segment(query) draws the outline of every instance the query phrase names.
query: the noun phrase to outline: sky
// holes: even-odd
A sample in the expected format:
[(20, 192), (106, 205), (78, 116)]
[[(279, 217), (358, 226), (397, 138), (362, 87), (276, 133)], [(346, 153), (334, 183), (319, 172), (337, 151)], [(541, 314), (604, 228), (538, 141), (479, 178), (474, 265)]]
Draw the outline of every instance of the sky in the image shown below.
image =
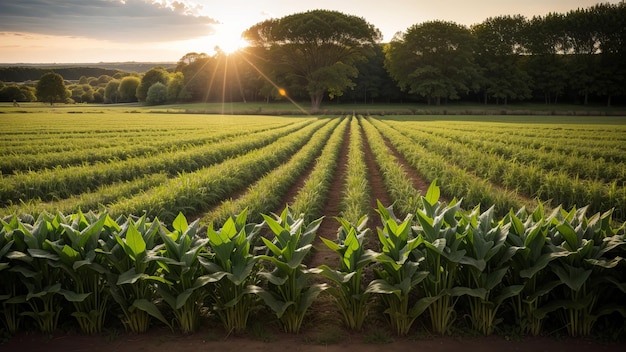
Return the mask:
[(334, 10), (361, 17), (382, 31), (384, 43), (389, 41), (397, 31), (404, 31), (412, 25), (434, 20), (450, 21), (469, 26), (494, 16), (520, 14), (529, 18), (553, 12), (564, 13), (572, 9), (589, 7), (599, 2), (618, 3), (620, 0), (386, 0), (0, 0), (0, 63), (81, 63), (142, 61), (153, 62), (175, 62), (188, 52), (213, 53), (216, 45), (227, 51), (232, 51), (246, 44), (239, 38), (242, 31), (264, 20), (317, 9)]

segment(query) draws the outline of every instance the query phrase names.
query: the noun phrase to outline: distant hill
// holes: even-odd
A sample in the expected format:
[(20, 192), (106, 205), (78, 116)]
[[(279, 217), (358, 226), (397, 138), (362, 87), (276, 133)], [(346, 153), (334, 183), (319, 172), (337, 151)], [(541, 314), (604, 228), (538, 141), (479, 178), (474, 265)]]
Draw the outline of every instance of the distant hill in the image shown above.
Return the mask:
[(173, 69), (177, 63), (167, 62), (164, 63), (160, 62), (114, 62), (112, 63), (87, 63), (65, 64), (0, 64), (0, 81), (7, 82), (20, 82), (37, 80), (46, 72), (53, 71), (60, 74), (66, 80), (78, 80), (81, 76), (92, 77), (98, 77), (101, 75), (107, 75), (112, 76), (119, 72), (134, 72), (143, 73), (152, 68), (158, 66), (168, 69)]

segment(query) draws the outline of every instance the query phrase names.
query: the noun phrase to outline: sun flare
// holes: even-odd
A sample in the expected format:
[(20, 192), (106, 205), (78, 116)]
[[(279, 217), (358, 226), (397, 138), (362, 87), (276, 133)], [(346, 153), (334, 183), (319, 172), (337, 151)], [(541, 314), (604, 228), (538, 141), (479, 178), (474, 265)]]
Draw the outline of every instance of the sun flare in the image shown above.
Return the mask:
[(237, 28), (233, 26), (227, 26), (223, 24), (218, 26), (216, 32), (212, 35), (208, 37), (208, 40), (214, 45), (209, 49), (213, 50), (218, 51), (218, 49), (227, 54), (231, 54), (249, 45), (241, 36), (242, 30)]

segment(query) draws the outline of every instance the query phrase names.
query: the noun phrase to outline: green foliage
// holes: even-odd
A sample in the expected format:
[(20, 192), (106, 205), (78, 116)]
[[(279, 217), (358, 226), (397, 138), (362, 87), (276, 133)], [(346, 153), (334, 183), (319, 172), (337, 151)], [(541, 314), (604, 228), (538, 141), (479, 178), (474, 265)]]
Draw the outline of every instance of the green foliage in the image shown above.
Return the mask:
[(364, 286), (363, 277), (363, 272), (365, 268), (374, 262), (376, 253), (364, 247), (370, 231), (367, 227), (367, 217), (363, 216), (356, 225), (351, 223), (346, 218), (335, 218), (340, 224), (336, 241), (331, 241), (325, 238), (321, 238), (325, 245), (340, 256), (340, 265), (338, 269), (334, 269), (326, 265), (320, 265), (321, 275), (330, 280), (334, 285), (327, 290), (334, 298), (338, 308), (341, 312), (346, 326), (351, 329), (361, 330), (368, 314), (371, 303), (370, 299), (371, 291), (369, 291), (371, 284)]
[(286, 332), (298, 334), (306, 312), (320, 292), (327, 288), (327, 284), (312, 284), (308, 282), (314, 273), (319, 273), (319, 269), (309, 269), (302, 263), (312, 247), (312, 243), (322, 220), (322, 218), (313, 221), (305, 226), (303, 217), (293, 218), (287, 206), (280, 215), (275, 218), (263, 214), (265, 222), (275, 237), (271, 240), (261, 237), (268, 250), (268, 254), (260, 255), (259, 259), (267, 263), (267, 267), (258, 274), (267, 282), (267, 289), (259, 286), (250, 286), (251, 291), (260, 296), (268, 307), (273, 311)]
[(67, 96), (68, 96), (63, 78), (60, 74), (52, 72), (48, 72), (41, 76), (36, 86), (36, 95), (38, 100), (44, 102), (50, 103), (52, 105), (57, 102), (64, 102)]
[(391, 75), (398, 83), (400, 87), (411, 93), (427, 98), (429, 103), (433, 102), (439, 105), (442, 99), (458, 100), (461, 95), (477, 89), (474, 85), (478, 74), (478, 68), (474, 61), (475, 40), (468, 28), (451, 22), (434, 21), (411, 26), (401, 36), (393, 38), (386, 52), (386, 65)]
[(163, 104), (167, 102), (168, 94), (166, 85), (160, 82), (156, 82), (148, 89), (145, 101), (147, 105), (159, 105)]
[(137, 92), (138, 88), (141, 83), (141, 79), (137, 77), (133, 76), (128, 76), (121, 79), (118, 89), (119, 93), (119, 102), (135, 102), (138, 100), (137, 96)]
[(100, 251), (105, 255), (111, 270), (108, 276), (108, 283), (111, 294), (121, 311), (120, 319), (126, 330), (137, 333), (147, 331), (152, 316), (168, 326), (170, 325), (154, 302), (156, 296), (155, 283), (168, 283), (159, 273), (160, 266), (157, 257), (159, 234), (163, 227), (158, 221), (150, 222), (144, 216), (135, 220), (129, 217), (120, 227), (120, 231), (102, 240)]
[(136, 96), (139, 101), (147, 101), (148, 93), (149, 89), (156, 83), (161, 83), (166, 87), (169, 81), (169, 73), (164, 69), (160, 67), (154, 67), (146, 72), (141, 78), (140, 84), (136, 87)]
[(287, 83), (307, 92), (311, 99), (311, 106), (314, 111), (319, 110), (322, 99), (326, 92), (332, 97), (343, 95), (345, 88), (353, 86), (352, 78), (356, 77), (358, 72), (354, 66), (355, 62), (364, 61), (372, 54), (371, 47), (381, 36), (380, 31), (361, 18), (327, 10), (314, 10), (286, 16), (282, 18), (267, 20), (257, 24), (245, 31), (243, 35), (253, 46), (271, 49), (264, 54), (274, 63), (272, 70), (278, 72), (277, 76), (287, 77), (285, 82), (278, 82), (282, 84)]
[(213, 311), (217, 314), (226, 330), (230, 332), (241, 333), (246, 329), (249, 315), (258, 308), (258, 303), (253, 293), (256, 289), (249, 287), (260, 283), (257, 274), (258, 269), (257, 265), (259, 258), (253, 255), (253, 244), (257, 241), (261, 228), (261, 224), (246, 223), (249, 212), (245, 209), (234, 218), (230, 217), (219, 230), (214, 230), (212, 225), (209, 226), (207, 235), (210, 252), (207, 258), (202, 258), (201, 263), (212, 277), (220, 277), (212, 286), (209, 291), (209, 302)]
[(160, 265), (163, 273), (163, 280), (156, 280), (156, 293), (170, 308), (176, 324), (180, 327), (181, 332), (186, 334), (195, 332), (199, 325), (200, 310), (204, 299), (207, 293), (204, 287), (209, 283), (214, 282), (220, 279), (220, 275), (206, 275), (199, 263), (199, 258), (205, 251), (205, 246), (208, 241), (197, 233), (198, 221), (189, 224), (183, 214), (179, 213), (172, 223), (173, 231), (169, 232), (161, 227), (159, 234), (164, 246), (153, 259)]
[(391, 208), (385, 208), (379, 201), (378, 209), (384, 228), (377, 228), (379, 241), (382, 246), (382, 252), (377, 254), (375, 259), (377, 263), (381, 265), (382, 269), (375, 269), (376, 279), (372, 281), (367, 291), (370, 293), (381, 294), (382, 303), (390, 323), (396, 334), (401, 336), (408, 334), (413, 322), (438, 298), (431, 296), (419, 296), (415, 298), (418, 285), (427, 278), (429, 273), (420, 266), (425, 257), (416, 250), (421, 241), (414, 237), (411, 230), (411, 222), (412, 216), (407, 216), (402, 222), (396, 218)]

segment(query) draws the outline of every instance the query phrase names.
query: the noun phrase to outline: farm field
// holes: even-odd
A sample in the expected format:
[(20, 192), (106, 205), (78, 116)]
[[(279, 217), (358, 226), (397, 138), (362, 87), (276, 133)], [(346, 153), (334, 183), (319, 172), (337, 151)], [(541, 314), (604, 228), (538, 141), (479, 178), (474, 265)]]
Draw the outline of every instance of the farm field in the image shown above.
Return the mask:
[[(317, 268), (326, 279), (338, 278), (336, 270), (353, 260), (328, 243), (343, 233), (369, 249), (391, 256), (397, 247), (422, 259), (394, 258), (391, 262), (412, 264), (431, 270), (436, 279), (411, 277), (420, 293), (427, 292), (434, 298), (416, 329), (411, 319), (390, 319), (390, 333), (378, 333), (388, 311), (403, 304), (384, 298), (376, 302), (390, 306), (379, 314), (361, 335), (348, 331), (349, 343), (336, 343), (342, 320), (326, 291), (313, 303), (307, 320), (294, 323), (272, 319), (273, 328), (297, 333), (301, 323), (309, 346), (302, 346), (302, 351), (315, 351), (334, 343), (337, 351), (355, 347), (375, 351), (382, 342), (392, 350), (420, 347), (452, 351), (462, 343), (468, 350), (556, 348), (622, 350), (625, 327), (613, 326), (606, 339), (620, 341), (603, 346), (584, 340), (556, 341), (551, 336), (589, 336), (595, 323), (584, 310), (565, 304), (547, 313), (549, 329), (565, 320), (570, 323), (544, 337), (545, 325), (522, 312), (551, 306), (546, 294), (530, 302), (513, 298), (549, 291), (558, 301), (577, 300), (579, 291), (593, 298), (592, 307), (615, 309), (596, 329), (620, 320), (623, 306), (613, 307), (610, 300), (623, 295), (624, 222), (626, 218), (626, 119), (616, 116), (474, 115), (370, 115), (359, 112), (335, 115), (219, 115), (158, 111), (135, 106), (112, 108), (46, 108), (18, 111), (8, 109), (0, 116), (0, 214), (6, 234), (47, 228), (50, 234), (76, 227), (87, 232), (97, 225), (129, 232), (98, 240), (99, 255), (106, 254), (112, 268), (123, 261), (108, 246), (128, 244), (127, 252), (157, 248), (160, 256), (168, 256), (172, 244), (149, 240), (150, 236), (181, 236), (188, 223), (197, 220), (204, 235), (190, 238), (188, 245), (206, 244), (219, 256), (221, 241), (213, 228), (226, 232), (234, 229), (233, 217), (246, 211), (248, 223), (267, 222), (278, 238), (283, 223), (272, 223), (266, 215), (284, 213), (286, 206), (307, 225), (316, 229), (314, 238), (304, 229), (306, 239), (288, 265), (267, 254), (259, 256), (278, 267)], [(38, 244), (30, 240), (0, 245), (0, 272), (15, 280), (18, 273), (29, 273), (24, 256), (33, 255), (36, 264), (56, 256), (41, 249), (63, 244), (62, 253), (74, 253), (66, 242), (51, 239)], [(503, 310), (508, 324), (524, 321), (517, 331), (494, 330), (494, 321), (479, 322), (466, 317), (479, 315), (480, 297), (489, 297), (479, 278), (487, 273), (471, 270), (494, 270), (501, 283), (489, 289), (518, 304)], [(222, 331), (181, 336), (162, 328), (168, 321), (150, 313), (154, 324), (147, 336), (162, 335), (168, 338), (155, 337), (153, 347), (176, 351), (198, 345), (227, 350), (234, 347), (220, 344)], [(122, 344), (134, 349), (147, 345), (145, 335), (123, 335), (110, 337), (68, 337), (81, 347), (96, 350)], [(263, 345), (269, 332), (256, 321), (238, 347), (273, 351), (294, 342), (295, 336), (281, 332), (278, 343)], [(486, 348), (481, 339), (445, 337), (456, 328), (480, 335), (504, 334), (507, 339), (528, 338), (525, 345), (490, 339)], [(175, 282), (168, 258), (150, 259), (150, 275), (168, 277), (169, 290)], [(393, 268), (372, 258), (361, 262), (380, 266), (375, 276), (393, 283)], [(8, 345), (42, 346), (42, 337), (19, 334)], [(446, 292), (469, 289), (457, 309), (466, 315), (455, 323), (450, 314), (459, 299)], [(92, 215), (35, 219), (42, 213), (85, 214), (105, 210), (110, 219)], [(38, 247), (28, 255), (8, 254), (5, 249), (26, 244)], [(139, 268), (118, 269), (118, 285), (129, 284), (128, 273)], [(578, 268), (591, 264), (595, 273), (606, 273), (606, 281), (595, 281), (591, 271)], [(371, 290), (382, 297), (391, 296), (379, 282)], [(265, 300), (271, 287), (255, 286), (254, 291)], [(437, 225), (445, 241), (428, 237)], [(62, 350), (63, 335), (47, 346)], [(408, 224), (420, 242), (405, 238)], [(156, 218), (166, 225), (162, 230), (149, 221)], [(268, 252), (279, 250), (263, 237)], [(486, 245), (499, 261), (487, 259)], [(168, 320), (184, 319), (171, 311)], [(542, 278), (550, 288), (536, 286)], [(483, 235), (491, 241), (472, 242)], [(414, 244), (414, 253), (401, 246)], [(225, 340), (235, 329), (224, 330)], [(311, 276), (313, 289), (320, 281)], [(445, 280), (455, 287), (440, 287)], [(0, 300), (8, 297), (0, 287)], [(4, 271), (10, 263), (18, 269)], [(547, 282), (556, 275), (561, 281)], [(157, 293), (165, 296), (159, 283)]]
[[(463, 198), (463, 206), (469, 209), (480, 203), (484, 209), (493, 205), (499, 215), (521, 207), (535, 208), (537, 199), (552, 207), (562, 204), (564, 208), (588, 206), (591, 213), (614, 209), (613, 219), (626, 220), (626, 121), (620, 117), (536, 116), (350, 116), (297, 117), (212, 115), (150, 113), (133, 110), (77, 111), (58, 109), (53, 112), (7, 113), (0, 115), (3, 128), (0, 132), (0, 216), (23, 212), (35, 215), (43, 211), (70, 212), (96, 210), (105, 205), (113, 215), (146, 213), (169, 222), (180, 212), (207, 222), (219, 221), (248, 207), (255, 213), (275, 212), (286, 204), (308, 204), (311, 209), (301, 209), (311, 218), (319, 216), (328, 195), (318, 194), (318, 200), (302, 202), (306, 189), (298, 197), (296, 188), (307, 178), (323, 148), (335, 140), (348, 145), (359, 137), (361, 153), (373, 153), (377, 163), (362, 166), (354, 180), (367, 190), (371, 181), (367, 175), (381, 172), (384, 194), (369, 194), (356, 209), (346, 203), (338, 210), (356, 218), (376, 207), (372, 199), (383, 197), (404, 213), (413, 212), (418, 195), (437, 177), (445, 198)], [(326, 166), (329, 178), (341, 156), (335, 152)], [(352, 120), (350, 131), (333, 138), (345, 125), (338, 122), (343, 119)], [(339, 193), (349, 198), (351, 192), (342, 188)]]

